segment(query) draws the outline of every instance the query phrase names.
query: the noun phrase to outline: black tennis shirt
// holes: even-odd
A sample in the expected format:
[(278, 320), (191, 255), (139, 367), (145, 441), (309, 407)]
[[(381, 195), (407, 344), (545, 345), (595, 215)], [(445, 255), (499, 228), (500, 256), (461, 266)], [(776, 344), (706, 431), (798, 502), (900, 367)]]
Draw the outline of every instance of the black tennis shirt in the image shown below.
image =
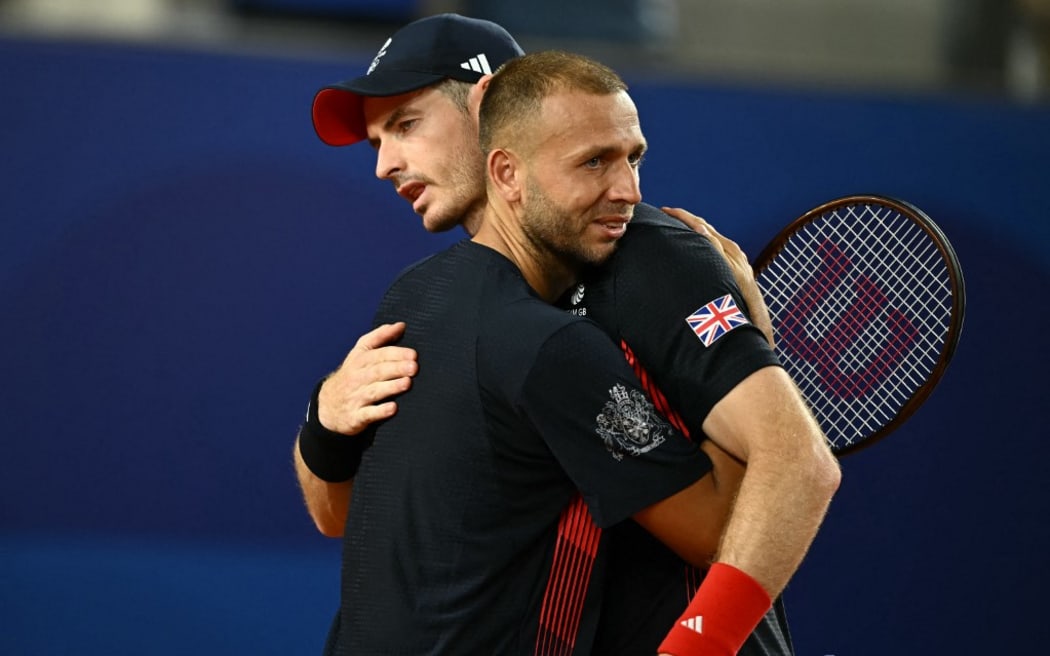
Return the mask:
[[(698, 442), (703, 440), (702, 423), (713, 406), (746, 377), (766, 366), (779, 366), (779, 362), (760, 331), (747, 321), (726, 331), (694, 329), (686, 319), (706, 316), (729, 305), (723, 302), (706, 313), (704, 308), (727, 295), (746, 318), (748, 309), (726, 261), (705, 238), (653, 206), (638, 204), (633, 218), (614, 255), (601, 267), (593, 271), (560, 303), (570, 311), (595, 320), (631, 357), (650, 395), (665, 398), (668, 414), (677, 412), (687, 433)], [(687, 564), (633, 522), (625, 522), (606, 532), (608, 563), (602, 614), (594, 654), (604, 656), (636, 656), (654, 653), (703, 580), (703, 571)], [(741, 656), (789, 656), (793, 653), (782, 600), (778, 599), (740, 651)]]
[(596, 528), (610, 526), (695, 482), (710, 470), (710, 459), (656, 413), (619, 349), (595, 323), (542, 302), (510, 261), (488, 248), (466, 240), (407, 269), (387, 292), (374, 319), (376, 324), (404, 320), (408, 326), (400, 345), (417, 349), (420, 368), (410, 390), (398, 398), (398, 414), (378, 426), (355, 481), (344, 541), (341, 607), (325, 650), (332, 654), (590, 654), (599, 610), (587, 587), (602, 580)]

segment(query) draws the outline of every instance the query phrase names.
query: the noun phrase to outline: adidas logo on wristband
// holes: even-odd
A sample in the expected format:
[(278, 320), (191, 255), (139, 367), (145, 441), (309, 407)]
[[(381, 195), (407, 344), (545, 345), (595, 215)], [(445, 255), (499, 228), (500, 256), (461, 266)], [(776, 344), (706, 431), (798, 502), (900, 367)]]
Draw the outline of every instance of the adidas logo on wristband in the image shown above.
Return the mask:
[(701, 616), (695, 616), (695, 617), (683, 620), (679, 623), (683, 626), (699, 634), (703, 633), (702, 629), (703, 617)]

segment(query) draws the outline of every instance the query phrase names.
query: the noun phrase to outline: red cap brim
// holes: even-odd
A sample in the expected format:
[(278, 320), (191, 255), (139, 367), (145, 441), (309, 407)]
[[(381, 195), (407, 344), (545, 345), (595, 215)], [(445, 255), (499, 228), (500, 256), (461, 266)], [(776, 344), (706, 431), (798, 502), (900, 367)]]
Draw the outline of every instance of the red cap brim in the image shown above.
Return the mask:
[(315, 95), (312, 107), (312, 118), (315, 131), (323, 142), (331, 146), (343, 146), (350, 145), (367, 138), (367, 132), (364, 125), (363, 112), (363, 98), (357, 94), (346, 90), (334, 88), (323, 88)]

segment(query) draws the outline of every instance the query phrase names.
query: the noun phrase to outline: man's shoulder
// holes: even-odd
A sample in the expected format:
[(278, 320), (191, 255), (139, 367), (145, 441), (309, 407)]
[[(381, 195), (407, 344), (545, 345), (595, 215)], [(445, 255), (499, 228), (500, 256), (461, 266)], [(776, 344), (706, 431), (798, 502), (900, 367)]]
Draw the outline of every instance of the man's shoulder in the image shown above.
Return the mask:
[(404, 267), (395, 278), (395, 282), (407, 277), (433, 274), (435, 270), (444, 269), (451, 271), (463, 266), (481, 265), (482, 261), (476, 249), (472, 247), (468, 239), (452, 244), (452, 245), (436, 253), (424, 257)]
[(632, 221), (629, 223), (625, 238), (631, 234), (633, 228), (642, 228), (656, 232), (668, 232), (673, 233), (692, 232), (686, 225), (654, 206), (646, 203), (641, 203), (635, 207)]
[(704, 270), (712, 264), (719, 265), (721, 258), (707, 237), (696, 232), (681, 222), (653, 206), (641, 204), (636, 207), (634, 216), (618, 245), (615, 255), (610, 260), (604, 272), (639, 269), (639, 273), (655, 273), (655, 269), (663, 270), (684, 267), (691, 269), (699, 267)]
[(416, 261), (402, 269), (387, 288), (386, 296), (408, 293), (435, 299), (443, 297), (450, 298), (475, 294), (477, 289), (487, 280), (504, 277), (509, 263), (493, 251), (464, 239), (443, 250)]
[(411, 319), (419, 325), (430, 325), (434, 330), (451, 322), (469, 321), (475, 322), (479, 312), (483, 312), (492, 295), (488, 291), (493, 281), (512, 289), (513, 266), (490, 250), (465, 240), (405, 267), (384, 292), (374, 317), (374, 323), (407, 320)]

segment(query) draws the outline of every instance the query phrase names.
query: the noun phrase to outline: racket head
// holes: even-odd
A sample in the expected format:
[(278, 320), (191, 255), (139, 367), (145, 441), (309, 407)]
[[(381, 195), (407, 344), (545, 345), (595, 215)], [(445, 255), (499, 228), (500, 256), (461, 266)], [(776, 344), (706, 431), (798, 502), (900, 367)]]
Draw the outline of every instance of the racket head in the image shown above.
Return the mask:
[(848, 455), (877, 442), (900, 426), (926, 400), (944, 374), (960, 339), (965, 313), (965, 283), (957, 255), (940, 227), (914, 204), (881, 195), (851, 195), (832, 200), (806, 212), (781, 231), (754, 260), (753, 269), (771, 314), (778, 357), (803, 393), (836, 456)]

